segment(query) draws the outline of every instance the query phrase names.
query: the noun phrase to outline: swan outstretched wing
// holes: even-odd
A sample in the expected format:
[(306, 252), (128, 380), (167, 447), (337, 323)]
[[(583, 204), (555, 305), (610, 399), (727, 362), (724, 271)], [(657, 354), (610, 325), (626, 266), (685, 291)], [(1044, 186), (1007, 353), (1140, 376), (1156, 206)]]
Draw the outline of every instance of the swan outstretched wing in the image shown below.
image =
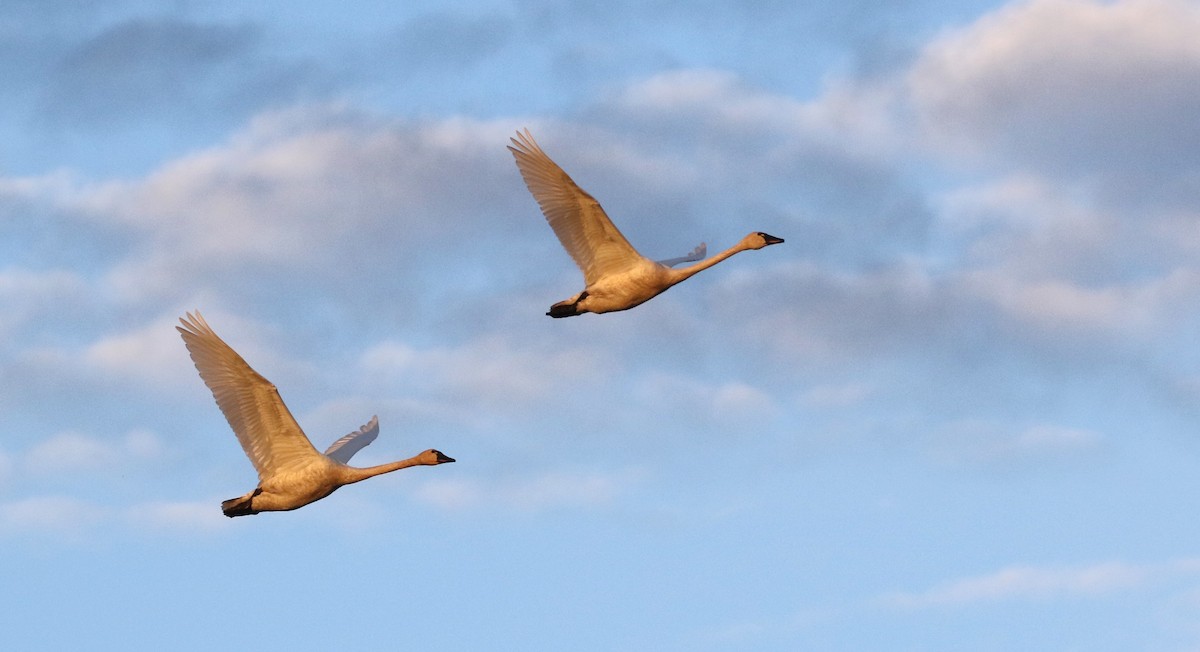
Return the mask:
[(377, 438), (379, 431), (378, 416), (373, 416), (371, 420), (357, 430), (342, 437), (329, 446), (324, 454), (337, 461), (346, 464), (359, 451), (371, 443)]
[(517, 134), (508, 148), (512, 152), (523, 179), (561, 243), (583, 272), (586, 284), (591, 284), (605, 275), (622, 271), (637, 263), (641, 257), (610, 220), (598, 202), (580, 187), (555, 163), (543, 151), (534, 140), (529, 130)]
[(245, 452), (263, 480), (281, 471), (301, 465), (318, 454), (287, 408), (274, 385), (256, 372), (230, 347), (216, 335), (198, 312), (190, 313), (180, 320), (183, 326), (176, 326), (203, 381), (209, 388)]
[(682, 263), (702, 260), (706, 255), (706, 243), (702, 242), (691, 252), (685, 256), (662, 260), (657, 262), (662, 265), (669, 267)]

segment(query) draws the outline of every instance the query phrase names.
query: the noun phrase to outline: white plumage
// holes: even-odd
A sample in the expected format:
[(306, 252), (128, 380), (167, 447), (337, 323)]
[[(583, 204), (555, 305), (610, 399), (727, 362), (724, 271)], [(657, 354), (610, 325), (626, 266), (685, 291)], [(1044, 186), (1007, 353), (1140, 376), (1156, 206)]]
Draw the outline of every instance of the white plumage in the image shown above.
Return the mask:
[(359, 429), (340, 438), (327, 448), (324, 454), (337, 461), (345, 464), (359, 451), (371, 443), (377, 438), (379, 431), (378, 417), (374, 415), (370, 421)]
[[(783, 239), (760, 232), (750, 233), (732, 247), (704, 261), (706, 247), (703, 243), (687, 256), (656, 262), (643, 257), (621, 234), (595, 199), (577, 185), (536, 143), (529, 131), (517, 133), (508, 147), (527, 186), (562, 245), (583, 272), (586, 289), (569, 299), (554, 304), (547, 314), (553, 317), (567, 317), (589, 312), (600, 313), (624, 310), (637, 306), (687, 278), (741, 251), (782, 243)], [(671, 269), (671, 265), (701, 260), (697, 264), (679, 269)]]
[(456, 461), (431, 448), (409, 459), (366, 468), (349, 467), (345, 464), (353, 455), (375, 439), (378, 433), (377, 416), (359, 429), (337, 440), (323, 454), (316, 451), (287, 408), (274, 385), (256, 372), (212, 330), (200, 314), (187, 313), (177, 328), (203, 381), (209, 388), (246, 454), (258, 472), (259, 484), (254, 490), (241, 497), (224, 501), (221, 510), (230, 517), (254, 514), (264, 511), (285, 511), (295, 509), (325, 497), (340, 487), (384, 473), (417, 465), (433, 465)]

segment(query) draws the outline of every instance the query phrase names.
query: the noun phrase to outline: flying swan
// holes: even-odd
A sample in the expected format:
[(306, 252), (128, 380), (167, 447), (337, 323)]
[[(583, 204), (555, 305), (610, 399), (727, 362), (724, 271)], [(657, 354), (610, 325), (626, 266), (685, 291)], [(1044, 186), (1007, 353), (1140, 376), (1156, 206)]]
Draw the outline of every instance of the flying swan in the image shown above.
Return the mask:
[(374, 476), (417, 465), (434, 465), (456, 461), (436, 450), (427, 450), (411, 458), (365, 468), (347, 466), (349, 459), (378, 436), (377, 416), (359, 429), (337, 440), (323, 453), (318, 453), (290, 413), (273, 384), (253, 370), (233, 349), (220, 339), (197, 311), (181, 319), (182, 327), (176, 326), (202, 379), (209, 389), (259, 475), (259, 486), (244, 496), (223, 501), (222, 510), (227, 517), (251, 515), (261, 512), (293, 510), (326, 497), (339, 488)]
[[(538, 146), (527, 128), (524, 133), (518, 132), (508, 147), (527, 186), (562, 245), (584, 274), (585, 289), (577, 295), (552, 305), (547, 315), (557, 318), (573, 316), (585, 313), (604, 313), (630, 309), (656, 296), (676, 284), (742, 251), (762, 248), (785, 241), (762, 232), (751, 233), (728, 249), (705, 260), (706, 246), (702, 243), (686, 256), (655, 262), (640, 255), (618, 230), (595, 199), (580, 187)], [(674, 264), (703, 261), (677, 270), (671, 268)]]

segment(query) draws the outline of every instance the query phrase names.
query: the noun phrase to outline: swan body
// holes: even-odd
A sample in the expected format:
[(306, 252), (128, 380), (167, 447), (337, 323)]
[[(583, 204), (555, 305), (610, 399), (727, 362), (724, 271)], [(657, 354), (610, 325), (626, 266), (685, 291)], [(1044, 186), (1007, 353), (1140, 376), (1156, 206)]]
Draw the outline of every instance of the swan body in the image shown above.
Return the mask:
[[(656, 262), (642, 256), (624, 237), (608, 217), (596, 199), (579, 187), (540, 147), (527, 129), (516, 134), (508, 147), (527, 186), (559, 240), (584, 274), (585, 289), (571, 298), (552, 305), (547, 315), (558, 318), (587, 313), (603, 313), (630, 309), (654, 297), (678, 283), (740, 252), (780, 243), (784, 240), (762, 232), (750, 233), (732, 247), (706, 259), (707, 247), (703, 242), (686, 256)], [(674, 269), (675, 264), (696, 261), (695, 265)]]
[(259, 473), (259, 485), (248, 494), (222, 502), (223, 513), (230, 517), (256, 514), (260, 512), (293, 510), (326, 497), (342, 486), (392, 471), (419, 465), (434, 465), (456, 461), (431, 448), (411, 458), (364, 468), (347, 466), (349, 459), (378, 436), (378, 419), (374, 416), (368, 424), (336, 441), (322, 454), (316, 450), (290, 413), (273, 384), (256, 372), (207, 325), (200, 312), (186, 314), (177, 328), (203, 381), (209, 388), (247, 455)]

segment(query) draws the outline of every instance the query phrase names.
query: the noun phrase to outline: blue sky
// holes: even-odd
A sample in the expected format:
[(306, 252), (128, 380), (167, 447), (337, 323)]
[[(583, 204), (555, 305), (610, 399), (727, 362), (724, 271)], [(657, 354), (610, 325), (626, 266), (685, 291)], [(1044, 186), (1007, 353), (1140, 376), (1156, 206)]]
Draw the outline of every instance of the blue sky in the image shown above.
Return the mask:
[[(13, 649), (87, 649), (797, 650), (1200, 650), (1199, 357), (1194, 338), (1200, 323), (1200, 4), (1178, 0), (979, 2), (568, 2), (290, 3), (13, 1), (0, 6), (0, 417), (0, 583), (9, 588), (0, 626)], [(379, 414), (381, 437), (354, 461), (377, 464), (435, 446), (459, 463), (404, 471), (349, 488), (296, 512), (226, 520), (218, 503), (252, 489), (256, 476), (189, 360), (172, 324), (192, 308), (274, 384), (319, 449)], [(703, 240), (716, 252), (754, 229), (785, 237), (787, 244), (738, 256), (630, 312), (551, 321), (547, 306), (582, 289), (580, 275), (539, 214), (504, 146), (523, 127), (604, 207), (638, 249), (654, 259), (682, 255)]]

